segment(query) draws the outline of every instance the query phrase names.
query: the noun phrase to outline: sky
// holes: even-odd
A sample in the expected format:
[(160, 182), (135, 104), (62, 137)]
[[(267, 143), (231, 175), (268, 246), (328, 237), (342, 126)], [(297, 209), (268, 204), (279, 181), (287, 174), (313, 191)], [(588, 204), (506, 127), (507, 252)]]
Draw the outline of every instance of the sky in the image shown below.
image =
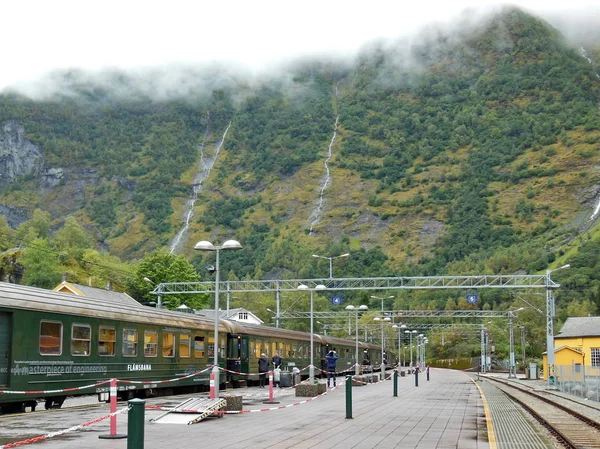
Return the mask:
[[(501, 4), (491, 0), (432, 0), (426, 1), (392, 0), (301, 0), (297, 1), (271, 0), (156, 1), (152, 0), (20, 0), (4, 3), (0, 10), (0, 41), (1, 45), (0, 90), (33, 82), (51, 70), (77, 68), (91, 70), (111, 68), (166, 67), (173, 64), (219, 61), (236, 63), (259, 69), (283, 58), (324, 54), (349, 54), (373, 39), (402, 37), (425, 25), (434, 22), (449, 22), (466, 8), (489, 8)], [(551, 0), (515, 0), (509, 3), (537, 14), (571, 14), (590, 15), (590, 11), (600, 12), (597, 0), (572, 0), (568, 2)]]

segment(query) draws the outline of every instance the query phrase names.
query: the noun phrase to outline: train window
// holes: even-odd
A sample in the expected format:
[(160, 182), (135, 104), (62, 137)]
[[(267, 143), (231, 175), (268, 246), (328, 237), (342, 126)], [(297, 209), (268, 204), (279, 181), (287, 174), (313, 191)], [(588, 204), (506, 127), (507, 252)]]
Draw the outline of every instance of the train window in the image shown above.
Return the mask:
[(209, 358), (213, 358), (214, 356), (214, 337), (209, 336), (208, 339), (208, 356)]
[(89, 356), (91, 347), (91, 325), (76, 324), (72, 324), (71, 343), (71, 354), (74, 356)]
[(277, 343), (275, 342), (271, 342), (271, 350), (270, 355), (273, 356), (277, 350)]
[(171, 332), (163, 332), (163, 342), (162, 353), (164, 357), (174, 357), (175, 353), (175, 334)]
[(62, 322), (40, 321), (39, 348), (40, 355), (62, 355)]
[(259, 358), (261, 355), (263, 351), (262, 346), (263, 342), (259, 341), (256, 341), (255, 356), (255, 357)]
[(188, 334), (180, 334), (179, 343), (180, 353), (180, 357), (189, 358), (190, 356), (190, 348), (191, 336)]
[(227, 341), (226, 334), (220, 332), (219, 337), (219, 357), (223, 359), (226, 357), (226, 347)]
[[(285, 346), (285, 352), (282, 353), (285, 354), (289, 357), (292, 357), (292, 345), (288, 343), (286, 343)], [(285, 356), (286, 355), (282, 356), (285, 357)]]
[(204, 358), (205, 356), (205, 337), (203, 336), (195, 336), (194, 339), (194, 357), (197, 358)]
[(123, 329), (123, 337), (122, 352), (123, 356), (128, 357), (134, 357), (137, 355), (138, 335), (138, 331), (135, 329)]
[(253, 340), (251, 340), (250, 343), (250, 354), (254, 357), (256, 357), (256, 342)]
[(158, 337), (158, 333), (155, 331), (150, 331), (146, 330), (144, 333), (144, 357), (157, 357)]
[(101, 356), (114, 356), (115, 352), (116, 332), (114, 328), (100, 326), (99, 329), (98, 354)]

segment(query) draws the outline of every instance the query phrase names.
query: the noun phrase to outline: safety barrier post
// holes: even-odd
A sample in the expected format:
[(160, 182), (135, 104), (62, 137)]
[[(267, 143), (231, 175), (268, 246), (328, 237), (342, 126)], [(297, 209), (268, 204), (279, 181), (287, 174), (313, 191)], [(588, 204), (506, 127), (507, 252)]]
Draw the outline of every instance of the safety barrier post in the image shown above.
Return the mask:
[(430, 374), (429, 365), (426, 369), (426, 380), (429, 381), (430, 379)]
[(128, 434), (127, 449), (144, 449), (144, 425), (145, 405), (145, 401), (141, 399), (133, 399), (128, 402), (129, 406), (128, 417)]
[(398, 396), (398, 371), (396, 370), (394, 370), (393, 377), (393, 396), (396, 397)]
[(269, 371), (269, 400), (267, 401), (263, 401), (263, 403), (268, 404), (276, 404), (280, 403), (278, 401), (274, 401), (274, 397), (273, 378), (273, 370)]
[(353, 419), (352, 414), (352, 376), (347, 374), (346, 379), (346, 419)]
[(415, 375), (414, 373), (415, 381), (415, 386), (417, 387), (419, 386), (418, 381), (418, 376), (419, 370), (417, 369), (415, 369)]
[(209, 376), (209, 398), (211, 399), (215, 399), (216, 395), (215, 384), (215, 376), (214, 371), (211, 371), (210, 375)]
[(122, 439), (127, 437), (127, 435), (117, 434), (117, 418), (116, 414), (117, 408), (117, 379), (113, 377), (110, 381), (109, 393), (110, 397), (110, 412), (112, 415), (110, 418), (110, 435), (99, 435), (99, 439)]

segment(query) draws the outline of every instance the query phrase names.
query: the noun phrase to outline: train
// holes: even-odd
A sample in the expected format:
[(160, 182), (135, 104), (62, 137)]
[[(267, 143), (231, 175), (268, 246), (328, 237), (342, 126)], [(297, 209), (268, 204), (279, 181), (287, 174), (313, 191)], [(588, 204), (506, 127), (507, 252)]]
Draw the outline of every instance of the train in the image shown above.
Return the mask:
[[(218, 321), (218, 345), (214, 340), (215, 320), (206, 316), (145, 306), (135, 301), (113, 301), (0, 282), (0, 414), (22, 412), (43, 402), (46, 409), (61, 407), (67, 396), (97, 394), (99, 401), (107, 401), (109, 388), (107, 379), (118, 378), (118, 400), (161, 395), (184, 394), (208, 390), (215, 348), (218, 352), (219, 367), (227, 369), (220, 374), (221, 388), (247, 385), (258, 380), (258, 359), (263, 352), (271, 359), (276, 350), (283, 359), (283, 371), (302, 370), (310, 364), (310, 333), (226, 320)], [(313, 334), (315, 367), (325, 369), (325, 354), (334, 347), (338, 354), (338, 371), (354, 373), (356, 341), (317, 334)], [(358, 341), (360, 364), (365, 356), (374, 366), (381, 365), (382, 347)]]

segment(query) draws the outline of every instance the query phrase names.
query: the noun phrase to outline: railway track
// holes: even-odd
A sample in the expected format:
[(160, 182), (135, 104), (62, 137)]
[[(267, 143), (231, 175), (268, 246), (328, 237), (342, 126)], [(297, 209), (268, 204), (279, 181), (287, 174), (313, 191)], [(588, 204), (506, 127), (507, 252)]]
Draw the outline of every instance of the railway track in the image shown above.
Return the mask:
[(542, 425), (552, 434), (563, 447), (573, 449), (600, 449), (600, 411), (596, 408), (560, 396), (556, 396), (546, 393), (539, 393), (529, 388), (517, 386), (513, 383), (491, 378), (487, 378), (506, 395), (525, 409)]

